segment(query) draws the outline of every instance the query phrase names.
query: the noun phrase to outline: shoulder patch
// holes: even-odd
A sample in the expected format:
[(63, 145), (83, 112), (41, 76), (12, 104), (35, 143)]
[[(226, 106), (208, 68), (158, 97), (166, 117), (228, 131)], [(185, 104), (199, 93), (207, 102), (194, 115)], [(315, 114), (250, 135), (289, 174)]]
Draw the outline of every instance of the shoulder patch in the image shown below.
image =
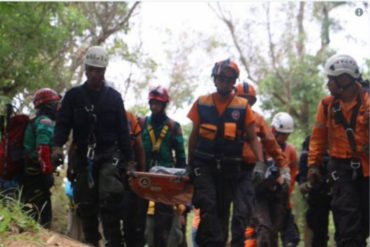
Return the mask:
[(52, 126), (53, 125), (53, 121), (47, 118), (44, 118), (40, 120), (40, 124), (42, 124), (46, 126)]

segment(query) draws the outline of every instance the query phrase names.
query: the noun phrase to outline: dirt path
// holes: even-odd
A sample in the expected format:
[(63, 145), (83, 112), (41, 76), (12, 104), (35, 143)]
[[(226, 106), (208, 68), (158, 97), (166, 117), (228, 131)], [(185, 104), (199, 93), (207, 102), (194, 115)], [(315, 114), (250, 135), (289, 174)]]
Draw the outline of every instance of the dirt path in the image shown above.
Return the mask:
[(84, 247), (88, 246), (65, 236), (60, 234), (49, 231), (43, 231), (40, 233), (26, 233), (4, 236), (6, 238), (0, 241), (0, 247), (40, 247), (49, 247), (53, 246), (68, 247)]

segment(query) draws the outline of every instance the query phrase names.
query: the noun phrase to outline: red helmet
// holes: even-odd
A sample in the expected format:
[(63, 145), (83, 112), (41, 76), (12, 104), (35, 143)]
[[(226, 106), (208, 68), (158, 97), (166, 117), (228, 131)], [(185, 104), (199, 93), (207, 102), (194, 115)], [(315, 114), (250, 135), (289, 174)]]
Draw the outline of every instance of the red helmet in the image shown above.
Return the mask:
[(229, 77), (237, 79), (239, 76), (240, 71), (236, 63), (232, 61), (229, 59), (226, 60), (220, 61), (215, 64), (212, 70), (212, 72), (211, 76), (214, 77), (219, 75), (223, 75)]
[(256, 91), (254, 86), (253, 85), (246, 82), (242, 82), (244, 83), (239, 83), (236, 87), (236, 91), (237, 95), (243, 97), (247, 97), (250, 104), (251, 105), (253, 105), (256, 101)]
[(44, 88), (40, 89), (35, 92), (33, 101), (35, 108), (39, 108), (40, 106), (48, 103), (54, 101), (59, 101), (61, 98), (61, 96), (55, 91), (49, 88)]
[(148, 99), (151, 100), (158, 100), (158, 101), (166, 103), (169, 102), (169, 95), (167, 89), (161, 86), (157, 86), (149, 91)]

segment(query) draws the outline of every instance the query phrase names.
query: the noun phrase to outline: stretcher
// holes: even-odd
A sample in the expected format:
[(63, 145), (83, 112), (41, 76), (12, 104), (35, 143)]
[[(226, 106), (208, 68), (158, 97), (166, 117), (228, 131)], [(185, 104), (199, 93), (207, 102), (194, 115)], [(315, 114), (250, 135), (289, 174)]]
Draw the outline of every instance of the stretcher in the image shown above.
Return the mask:
[[(188, 176), (167, 173), (166, 174), (161, 171), (155, 171), (159, 173), (151, 172), (132, 172), (129, 181), (131, 189), (139, 196), (146, 199), (151, 201), (158, 202), (169, 205), (178, 204), (190, 204), (192, 199), (193, 187), (190, 181)], [(165, 171), (172, 170), (167, 168), (166, 168)]]

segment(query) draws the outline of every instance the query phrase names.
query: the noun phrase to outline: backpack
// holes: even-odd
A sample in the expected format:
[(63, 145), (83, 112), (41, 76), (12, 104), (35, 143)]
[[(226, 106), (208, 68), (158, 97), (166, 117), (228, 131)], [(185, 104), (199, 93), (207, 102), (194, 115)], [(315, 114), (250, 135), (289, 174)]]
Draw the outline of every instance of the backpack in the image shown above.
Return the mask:
[(7, 122), (7, 126), (2, 136), (0, 144), (0, 179), (11, 180), (15, 178), (22, 173), (24, 165), (23, 139), (27, 125), (32, 121), (29, 116), (21, 114), (10, 117)]

